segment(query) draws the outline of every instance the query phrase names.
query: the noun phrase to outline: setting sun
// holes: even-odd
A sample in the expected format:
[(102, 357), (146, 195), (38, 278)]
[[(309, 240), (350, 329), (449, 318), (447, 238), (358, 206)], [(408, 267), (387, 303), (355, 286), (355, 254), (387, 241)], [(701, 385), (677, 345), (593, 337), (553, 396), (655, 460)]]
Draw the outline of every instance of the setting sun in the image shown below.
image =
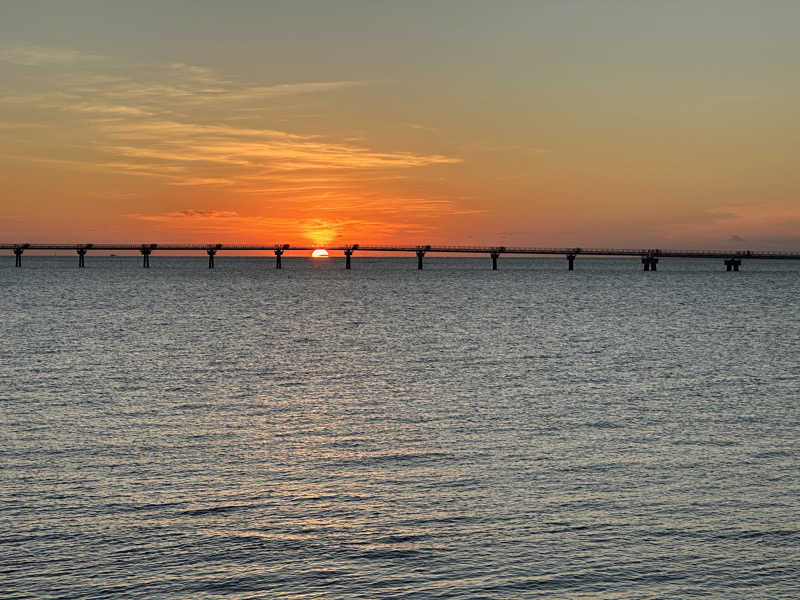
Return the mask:
[(324, 249), (315, 249), (312, 253), (311, 257), (316, 258), (327, 258), (328, 256), (328, 252)]

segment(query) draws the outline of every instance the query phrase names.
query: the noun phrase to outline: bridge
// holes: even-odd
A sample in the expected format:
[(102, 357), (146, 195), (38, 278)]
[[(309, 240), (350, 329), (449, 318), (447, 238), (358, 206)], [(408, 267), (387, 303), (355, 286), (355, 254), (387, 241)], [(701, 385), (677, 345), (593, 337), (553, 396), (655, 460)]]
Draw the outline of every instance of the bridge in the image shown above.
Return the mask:
[[(767, 259), (800, 260), (800, 252), (788, 251), (744, 250), (731, 251), (721, 250), (678, 250), (568, 247), (564, 248), (544, 247), (478, 246), (423, 245), (405, 246), (370, 245), (351, 244), (342, 246), (327, 246), (326, 250), (342, 252), (345, 258), (345, 268), (350, 270), (352, 257), (355, 251), (398, 253), (411, 253), (417, 256), (417, 269), (423, 269), (423, 257), (430, 253), (467, 254), (481, 254), (490, 256), (493, 271), (498, 269), (498, 260), (501, 255), (560, 255), (565, 257), (570, 271), (574, 270), (575, 260), (579, 255), (613, 257), (640, 257), (644, 271), (656, 271), (660, 258), (721, 259), (727, 271), (738, 271), (744, 259), (762, 260)], [(78, 256), (78, 268), (85, 268), (85, 257), (89, 251), (132, 251), (141, 253), (143, 268), (150, 268), (150, 256), (155, 252), (195, 251), (207, 253), (209, 269), (215, 267), (214, 257), (221, 251), (272, 251), (276, 258), (275, 268), (282, 269), (282, 255), (287, 251), (311, 251), (320, 247), (283, 244), (259, 245), (225, 244), (158, 244), (154, 243), (136, 244), (113, 244), (71, 243), (61, 244), (14, 243), (0, 245), (0, 250), (11, 250), (15, 256), (15, 267), (22, 267), (22, 255), (27, 250), (54, 251), (75, 251)]]

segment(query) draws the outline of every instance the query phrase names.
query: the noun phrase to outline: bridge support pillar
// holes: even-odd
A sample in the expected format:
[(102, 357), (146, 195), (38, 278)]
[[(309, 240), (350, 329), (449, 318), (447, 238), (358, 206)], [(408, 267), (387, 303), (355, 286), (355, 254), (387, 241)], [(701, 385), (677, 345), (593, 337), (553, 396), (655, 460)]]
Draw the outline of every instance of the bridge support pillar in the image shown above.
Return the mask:
[(728, 272), (733, 271), (738, 272), (741, 264), (741, 259), (732, 258), (724, 261), (724, 263)]
[(416, 254), (418, 260), (417, 264), (418, 266), (418, 270), (422, 270), (423, 268), (423, 259), (425, 255), (425, 251), (423, 250), (418, 250), (417, 249)]
[(576, 256), (575, 254), (568, 254), (566, 258), (567, 258), (568, 262), (568, 270), (570, 271), (574, 271), (574, 263)]
[(87, 252), (87, 248), (80, 248), (76, 250), (79, 258), (78, 265), (79, 268), (84, 268), (85, 266), (85, 256)]
[(207, 251), (209, 261), (208, 263), (208, 267), (209, 269), (213, 269), (215, 265), (215, 261), (214, 261), (217, 250), (214, 248), (208, 248)]
[(276, 257), (276, 269), (282, 269), (282, 263), (281, 259), (282, 255), (284, 252), (283, 248), (277, 247), (276, 247), (274, 251), (274, 253)]
[(643, 267), (643, 271), (656, 271), (657, 269), (658, 258), (651, 256), (644, 256), (641, 260)]
[(492, 270), (498, 270), (498, 264), (499, 252), (493, 252), (491, 253), (492, 265)]
[(22, 255), (24, 251), (23, 248), (14, 248), (13, 253), (14, 251), (15, 259), (15, 267), (19, 267), (18, 268), (22, 266)]
[(152, 252), (152, 248), (146, 247), (141, 247), (140, 251), (143, 257), (143, 268), (150, 268), (150, 256)]

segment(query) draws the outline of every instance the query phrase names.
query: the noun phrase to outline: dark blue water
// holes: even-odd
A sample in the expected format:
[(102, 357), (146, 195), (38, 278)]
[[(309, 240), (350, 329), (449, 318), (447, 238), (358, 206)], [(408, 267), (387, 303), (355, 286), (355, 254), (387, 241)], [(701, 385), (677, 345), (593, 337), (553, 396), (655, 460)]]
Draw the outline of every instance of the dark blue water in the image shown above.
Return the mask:
[(415, 270), (415, 259), (355, 259), (353, 271), (344, 271), (342, 260), (285, 259), (283, 271), (274, 270), (273, 259), (218, 258), (216, 270), (207, 270), (205, 259), (155, 256), (148, 271), (133, 257), (87, 257), (87, 269), (77, 270), (75, 257), (26, 257), (22, 270), (7, 256), (0, 263), (0, 597), (9, 598), (771, 598), (800, 598), (800, 488), (798, 481), (800, 370), (800, 264), (746, 261), (740, 273), (726, 273), (720, 261), (661, 260), (658, 273), (646, 273), (632, 260), (579, 260), (571, 274), (564, 260), (503, 260), (495, 273), (483, 259), (426, 259), (424, 272)]

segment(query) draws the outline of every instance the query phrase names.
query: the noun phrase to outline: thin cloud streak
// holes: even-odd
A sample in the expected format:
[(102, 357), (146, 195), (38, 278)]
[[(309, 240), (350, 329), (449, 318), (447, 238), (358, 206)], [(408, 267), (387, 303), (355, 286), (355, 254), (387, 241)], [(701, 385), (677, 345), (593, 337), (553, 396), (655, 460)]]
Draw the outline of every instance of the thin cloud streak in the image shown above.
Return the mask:
[[(32, 106), (49, 112), (60, 110), (86, 117), (86, 128), (92, 132), (92, 161), (97, 150), (107, 155), (101, 164), (139, 176), (170, 177), (172, 184), (185, 186), (247, 184), (247, 180), (264, 182), (302, 171), (323, 172), (403, 169), (460, 163), (462, 159), (450, 156), (399, 151), (377, 151), (363, 142), (326, 140), (322, 135), (294, 133), (276, 129), (245, 127), (210, 121), (207, 110), (198, 111), (198, 105), (207, 104), (231, 108), (292, 96), (326, 93), (366, 85), (360, 81), (303, 82), (268, 85), (241, 84), (219, 75), (211, 69), (183, 63), (171, 63), (166, 65), (133, 66), (135, 75), (125, 77), (90, 71), (77, 72), (55, 77), (57, 91), (8, 94), (0, 102)], [(26, 53), (17, 48), (5, 53), (16, 58), (31, 56), (30, 60), (77, 60), (81, 55), (78, 51), (37, 49)]]
[(25, 66), (68, 65), (72, 65), (83, 62), (102, 60), (102, 56), (82, 52), (72, 49), (20, 44), (22, 45), (10, 45), (0, 48), (0, 61)]
[(142, 123), (102, 123), (97, 126), (111, 137), (133, 142), (137, 141), (139, 145), (120, 145), (108, 147), (113, 151), (131, 157), (158, 158), (167, 161), (199, 161), (226, 165), (259, 166), (280, 170), (317, 169), (357, 169), (398, 168), (460, 163), (462, 159), (440, 155), (425, 155), (406, 152), (376, 152), (359, 145), (317, 141), (320, 136), (302, 136), (283, 131), (196, 124), (170, 121), (151, 121)]

